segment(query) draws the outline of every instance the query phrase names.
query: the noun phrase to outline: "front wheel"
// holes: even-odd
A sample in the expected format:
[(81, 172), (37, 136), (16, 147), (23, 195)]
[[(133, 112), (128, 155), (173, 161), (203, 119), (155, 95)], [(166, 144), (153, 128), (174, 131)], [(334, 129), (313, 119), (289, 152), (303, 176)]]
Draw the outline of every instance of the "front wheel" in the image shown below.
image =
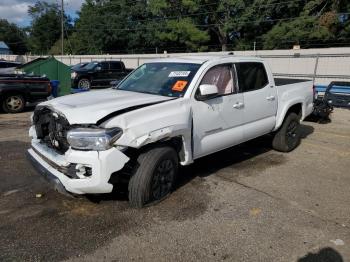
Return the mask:
[(289, 152), (293, 150), (299, 145), (301, 140), (300, 131), (300, 120), (297, 114), (293, 113), (290, 113), (285, 119), (280, 129), (275, 133), (272, 144), (273, 148), (278, 151), (285, 152)]
[(11, 94), (13, 95), (8, 95), (3, 99), (2, 106), (4, 111), (8, 113), (17, 113), (22, 112), (25, 106), (25, 100), (23, 96), (18, 94)]
[(167, 146), (159, 146), (146, 151), (139, 156), (137, 160), (138, 165), (136, 171), (132, 176), (129, 182), (129, 202), (132, 207), (140, 208), (148, 204), (154, 204), (166, 198), (172, 192), (178, 169), (178, 159), (176, 151), (172, 148)]
[(78, 87), (79, 89), (88, 90), (91, 88), (91, 83), (89, 79), (83, 78), (79, 80), (78, 83)]

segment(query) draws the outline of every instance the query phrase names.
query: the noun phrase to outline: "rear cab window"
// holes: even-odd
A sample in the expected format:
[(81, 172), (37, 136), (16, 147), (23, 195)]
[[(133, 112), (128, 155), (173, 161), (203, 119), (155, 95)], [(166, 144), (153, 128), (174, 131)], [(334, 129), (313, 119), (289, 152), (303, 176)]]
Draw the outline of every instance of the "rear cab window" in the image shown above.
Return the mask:
[(122, 71), (122, 66), (121, 62), (110, 62), (110, 69), (113, 71)]
[(264, 64), (260, 62), (241, 62), (235, 64), (240, 92), (248, 92), (261, 89), (265, 87), (269, 82), (266, 70)]

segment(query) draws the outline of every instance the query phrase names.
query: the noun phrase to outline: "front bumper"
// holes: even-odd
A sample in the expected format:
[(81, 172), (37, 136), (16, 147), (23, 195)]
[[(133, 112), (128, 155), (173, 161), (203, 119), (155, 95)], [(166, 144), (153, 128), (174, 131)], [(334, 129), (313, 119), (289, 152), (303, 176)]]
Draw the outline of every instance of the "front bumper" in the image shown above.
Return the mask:
[(38, 172), (40, 174), (41, 174), (44, 179), (52, 185), (54, 189), (62, 194), (69, 196), (71, 196), (69, 193), (65, 188), (58, 178), (47, 169), (35, 158), (34, 158), (30, 152), (27, 152), (26, 155), (27, 159), (30, 161), (33, 166)]
[[(66, 191), (76, 194), (87, 194), (108, 193), (112, 191), (113, 185), (108, 182), (112, 173), (116, 172), (122, 169), (129, 159), (125, 154), (115, 148), (104, 151), (82, 151), (69, 149), (63, 156), (57, 153), (52, 149), (34, 139), (32, 140), (32, 148), (28, 150), (27, 156), (35, 168), (47, 179), (53, 183), (56, 190), (62, 193)], [(63, 170), (65, 170), (72, 166), (79, 165), (89, 166), (91, 169), (91, 174), (89, 177), (79, 178), (73, 178), (66, 175)]]

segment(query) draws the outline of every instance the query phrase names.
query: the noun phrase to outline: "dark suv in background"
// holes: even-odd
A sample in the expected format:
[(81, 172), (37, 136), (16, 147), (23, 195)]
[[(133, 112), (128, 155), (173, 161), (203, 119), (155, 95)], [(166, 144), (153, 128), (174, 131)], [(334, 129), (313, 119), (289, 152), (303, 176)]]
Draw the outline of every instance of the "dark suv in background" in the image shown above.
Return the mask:
[(96, 61), (87, 64), (81, 67), (74, 69), (72, 68), (71, 76), (72, 82), (72, 88), (76, 88), (88, 90), (88, 89), (98, 87), (109, 87), (112, 81), (120, 81), (134, 69), (127, 69), (122, 61), (102, 61), (100, 62)]

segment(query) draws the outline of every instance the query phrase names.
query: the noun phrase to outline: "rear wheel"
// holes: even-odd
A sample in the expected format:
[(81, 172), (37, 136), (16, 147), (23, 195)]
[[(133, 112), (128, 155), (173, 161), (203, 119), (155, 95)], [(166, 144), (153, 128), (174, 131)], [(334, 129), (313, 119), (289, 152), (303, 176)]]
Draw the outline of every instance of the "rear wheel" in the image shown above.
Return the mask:
[(8, 95), (3, 99), (2, 104), (3, 110), (8, 113), (17, 113), (22, 112), (25, 106), (25, 100), (23, 96), (18, 94), (11, 94), (13, 95)]
[(91, 83), (89, 79), (83, 78), (81, 79), (80, 79), (78, 83), (78, 87), (79, 89), (88, 90), (91, 88)]
[(167, 197), (173, 189), (178, 170), (178, 159), (176, 151), (172, 148), (167, 146), (160, 146), (151, 149), (143, 153), (138, 157), (137, 162), (138, 166), (136, 171), (130, 179), (128, 188), (129, 190), (129, 201), (131, 206), (138, 208), (140, 208), (148, 204), (155, 204)]
[(301, 138), (300, 135), (300, 120), (297, 114), (293, 113), (290, 113), (285, 119), (280, 129), (275, 133), (272, 144), (273, 148), (278, 151), (285, 152), (289, 152), (295, 149), (300, 143)]

